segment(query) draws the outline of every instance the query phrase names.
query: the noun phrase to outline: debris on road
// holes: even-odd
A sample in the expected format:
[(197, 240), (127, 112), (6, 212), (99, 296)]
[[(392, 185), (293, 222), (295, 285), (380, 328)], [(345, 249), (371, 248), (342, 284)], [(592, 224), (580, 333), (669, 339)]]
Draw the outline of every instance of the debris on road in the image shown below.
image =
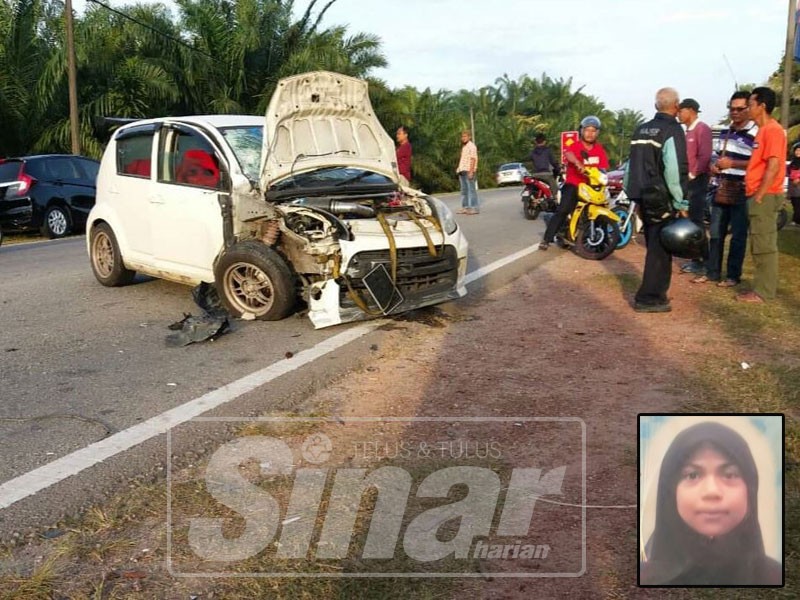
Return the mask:
[(203, 282), (193, 289), (192, 294), (193, 300), (203, 311), (203, 315), (194, 316), (190, 313), (184, 313), (183, 319), (168, 326), (169, 329), (177, 332), (168, 335), (166, 339), (167, 347), (181, 347), (194, 343), (209, 340), (213, 340), (230, 330), (229, 315), (222, 306), (216, 290), (211, 284)]

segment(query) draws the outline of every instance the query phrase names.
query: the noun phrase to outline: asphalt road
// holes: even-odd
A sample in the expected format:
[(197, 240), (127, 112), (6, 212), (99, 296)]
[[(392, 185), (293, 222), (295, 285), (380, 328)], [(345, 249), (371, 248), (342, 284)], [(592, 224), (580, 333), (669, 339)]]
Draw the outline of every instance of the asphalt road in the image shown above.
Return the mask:
[[(0, 334), (0, 484), (40, 466), (232, 382), (345, 331), (351, 324), (316, 331), (305, 317), (295, 316), (280, 322), (236, 322), (234, 331), (214, 341), (180, 348), (166, 347), (167, 325), (181, 319), (184, 313), (199, 313), (186, 286), (140, 277), (135, 284), (122, 288), (105, 288), (95, 281), (88, 262), (83, 238), (0, 247), (0, 307), (3, 319)], [(470, 242), (469, 271), (474, 271), (539, 241), (544, 223), (526, 221), (522, 215), (518, 187), (481, 191), (482, 214), (458, 218)], [(347, 356), (328, 365), (308, 364), (291, 380), (273, 384), (276, 397), (298, 387), (348, 370)], [(100, 486), (88, 472), (85, 480), (65, 494)], [(261, 406), (247, 406), (248, 411), (271, 409), (262, 402), (273, 390), (261, 390)], [(456, 194), (441, 197), (455, 210), (460, 204)], [(134, 474), (136, 465), (127, 464), (126, 477)], [(46, 514), (49, 504), (39, 504), (36, 511)], [(241, 409), (234, 403), (227, 407), (229, 415)], [(479, 285), (497, 285), (503, 280), (484, 281)], [(58, 493), (48, 502), (58, 504)]]

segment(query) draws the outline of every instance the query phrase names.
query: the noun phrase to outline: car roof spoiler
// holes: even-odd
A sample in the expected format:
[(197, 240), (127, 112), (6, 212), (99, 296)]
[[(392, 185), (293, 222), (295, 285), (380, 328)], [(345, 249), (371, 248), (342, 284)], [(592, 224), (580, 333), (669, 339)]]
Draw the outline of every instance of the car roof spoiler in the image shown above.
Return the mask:
[(135, 118), (113, 117), (95, 116), (93, 120), (93, 125), (95, 136), (104, 143), (107, 143), (110, 139), (114, 131), (120, 127), (127, 124), (142, 120), (141, 118)]

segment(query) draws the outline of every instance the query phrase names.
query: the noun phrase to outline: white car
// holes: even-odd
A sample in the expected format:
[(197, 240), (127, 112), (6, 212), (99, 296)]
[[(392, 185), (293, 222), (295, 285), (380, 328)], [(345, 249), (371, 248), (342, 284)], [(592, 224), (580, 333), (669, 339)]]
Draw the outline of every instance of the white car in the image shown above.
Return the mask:
[(431, 305), (466, 295), (467, 242), (448, 207), (441, 200), (401, 185), (393, 141), (379, 123), (371, 107), (366, 82), (331, 72), (312, 72), (280, 80), (265, 117), (222, 115), (162, 118), (132, 122), (116, 130), (105, 151), (98, 176), (96, 203), (87, 221), (87, 246), (94, 275), (106, 287), (130, 283), (136, 272), (188, 284), (213, 283), (230, 314), (246, 319), (278, 320), (290, 314), (301, 300), (308, 304), (310, 321), (318, 328)]
[(525, 177), (529, 175), (527, 168), (521, 163), (510, 163), (501, 165), (497, 171), (496, 176), (496, 182), (498, 186), (501, 186), (511, 184), (522, 184)]

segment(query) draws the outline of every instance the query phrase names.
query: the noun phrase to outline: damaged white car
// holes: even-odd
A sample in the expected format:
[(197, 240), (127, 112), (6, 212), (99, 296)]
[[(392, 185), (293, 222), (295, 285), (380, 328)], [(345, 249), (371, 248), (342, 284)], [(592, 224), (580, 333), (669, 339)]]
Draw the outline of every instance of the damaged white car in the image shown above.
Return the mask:
[(97, 181), (97, 200), (87, 222), (87, 245), (93, 273), (104, 286), (129, 284), (136, 272), (193, 285), (213, 282), (227, 310), (236, 317), (276, 320), (286, 317), (304, 300), (313, 325), (318, 328), (386, 314), (393, 314), (464, 296), (468, 244), (449, 209), (442, 201), (407, 187), (397, 170), (394, 144), (373, 113), (366, 82), (331, 72), (313, 72), (280, 80), (265, 117), (223, 115), (176, 117), (137, 121), (117, 128), (105, 151)]

